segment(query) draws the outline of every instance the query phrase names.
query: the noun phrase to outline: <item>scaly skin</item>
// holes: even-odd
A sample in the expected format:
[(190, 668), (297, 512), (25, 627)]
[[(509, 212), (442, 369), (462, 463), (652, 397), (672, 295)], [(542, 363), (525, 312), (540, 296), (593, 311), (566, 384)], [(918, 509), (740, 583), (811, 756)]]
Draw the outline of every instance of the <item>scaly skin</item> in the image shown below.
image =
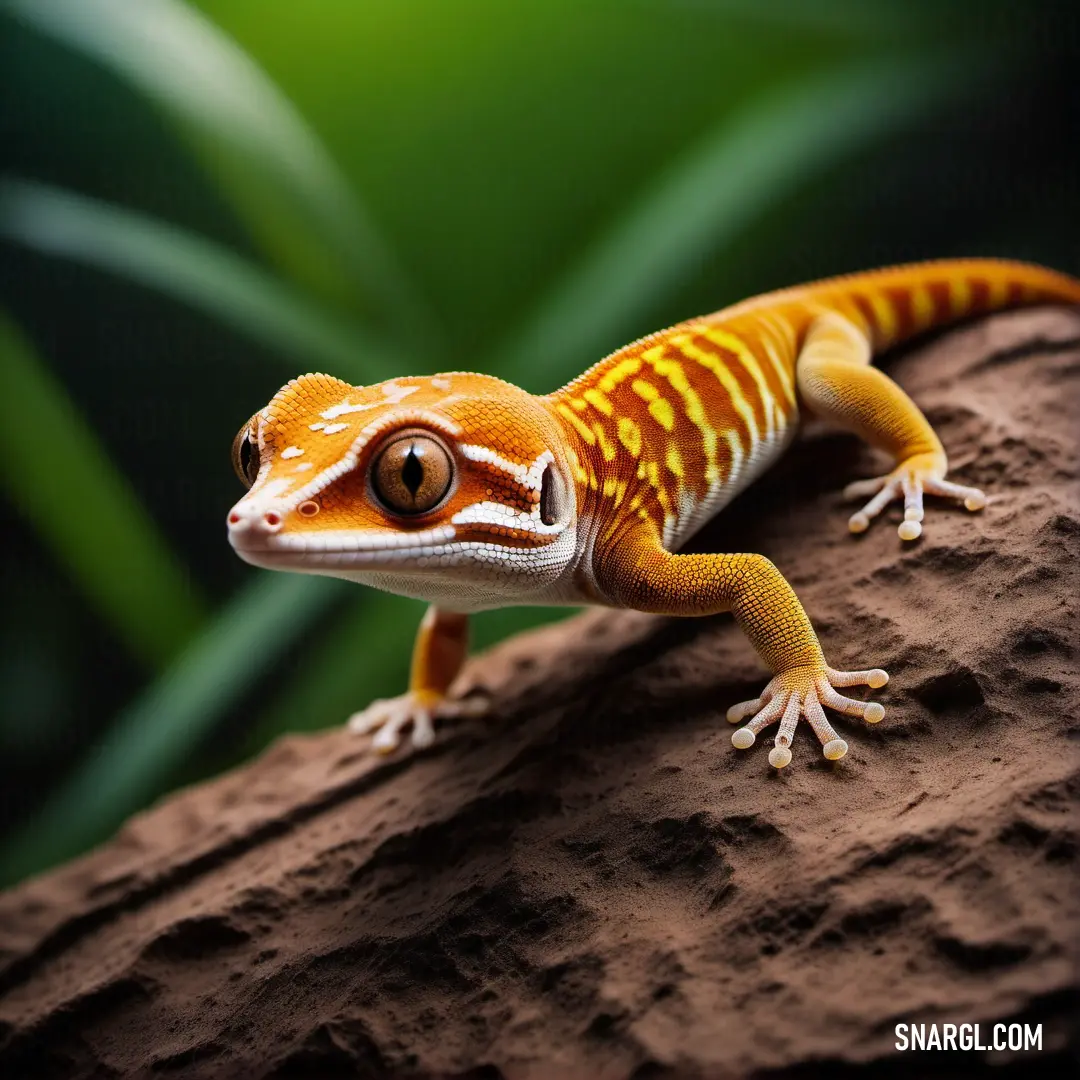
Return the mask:
[(551, 396), (537, 397), (491, 377), (459, 372), (356, 388), (321, 374), (290, 381), (239, 433), (233, 455), (250, 489), (229, 514), (230, 539), (239, 554), (254, 565), (344, 577), (432, 602), (417, 639), (409, 693), (356, 714), (351, 726), (374, 735), (377, 749), (392, 750), (410, 723), (415, 745), (432, 741), (434, 719), (467, 709), (446, 695), (466, 656), (466, 612), (512, 603), (597, 604), (685, 616), (731, 611), (774, 675), (759, 698), (729, 708), (735, 747), (747, 749), (766, 726), (780, 722), (769, 760), (777, 769), (790, 763), (792, 735), (805, 716), (830, 759), (842, 757), (848, 747), (827, 721), (823, 706), (876, 723), (885, 714), (880, 704), (847, 699), (838, 689), (854, 685), (883, 686), (889, 677), (880, 669), (839, 671), (829, 666), (797, 595), (772, 563), (756, 554), (675, 554), (682, 543), (778, 458), (794, 435), (801, 409), (831, 419), (892, 456), (896, 466), (884, 477), (849, 485), (851, 497), (874, 496), (848, 523), (859, 533), (894, 499), (903, 499), (902, 541), (921, 535), (924, 493), (956, 498), (975, 511), (987, 502), (983, 493), (948, 481), (946, 452), (924, 416), (898, 385), (869, 364), (873, 355), (924, 331), (990, 311), (1033, 304), (1080, 303), (1080, 282), (1041, 267), (991, 260), (956, 260), (920, 264), (847, 276), (769, 294), (649, 336), (614, 353)]

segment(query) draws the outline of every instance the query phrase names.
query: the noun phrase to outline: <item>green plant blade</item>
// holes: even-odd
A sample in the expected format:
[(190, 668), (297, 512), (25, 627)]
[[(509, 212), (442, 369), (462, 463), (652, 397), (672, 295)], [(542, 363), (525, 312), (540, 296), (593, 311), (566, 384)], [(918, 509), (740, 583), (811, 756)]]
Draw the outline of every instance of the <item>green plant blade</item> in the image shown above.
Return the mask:
[(97, 610), (134, 656), (152, 668), (164, 664), (184, 646), (203, 621), (205, 606), (193, 582), (172, 554), (154, 524), (63, 390), (13, 323), (0, 312), (0, 366), (4, 373), (4, 391), (0, 396), (0, 484)]
[(0, 183), (0, 233), (40, 251), (118, 274), (188, 304), (309, 369), (321, 366), (359, 383), (380, 381), (409, 369), (405, 360), (385, 344), (316, 305), (288, 285), (228, 249), (183, 230), (123, 208), (34, 183), (11, 181)]
[(223, 609), (190, 646), (147, 690), (115, 720), (103, 739), (33, 821), (6, 846), (0, 856), (0, 882), (13, 882), (73, 855), (102, 840), (157, 793), (189, 753), (258, 678), (267, 672), (302, 632), (314, 622), (340, 594), (341, 583), (329, 578), (279, 574), (261, 576)]
[[(948, 15), (944, 5), (935, 4), (933, 8), (920, 0), (876, 0), (872, 4), (861, 0), (814, 0), (813, 4), (800, 0), (674, 0), (681, 6), (715, 18), (728, 29), (733, 21), (762, 24), (787, 31), (827, 33), (848, 38), (895, 41), (898, 36), (924, 33), (930, 26), (939, 26)], [(665, 6), (670, 6), (672, 0), (661, 0)]]
[(105, 66), (177, 120), (203, 166), (264, 251), (296, 281), (346, 309), (365, 302), (371, 314), (395, 328), (401, 340), (416, 340), (418, 331), (431, 326), (431, 318), (386, 242), (311, 128), (251, 57), (194, 8), (175, 0), (8, 0), (7, 9), (27, 24)]
[(682, 285), (705, 255), (729, 241), (778, 202), (861, 147), (879, 139), (935, 101), (958, 80), (958, 63), (919, 58), (864, 64), (797, 83), (756, 102), (718, 128), (656, 180), (632, 207), (555, 286), (510, 341), (497, 350), (486, 369), (516, 381), (534, 369), (568, 379), (625, 339), (639, 314)]

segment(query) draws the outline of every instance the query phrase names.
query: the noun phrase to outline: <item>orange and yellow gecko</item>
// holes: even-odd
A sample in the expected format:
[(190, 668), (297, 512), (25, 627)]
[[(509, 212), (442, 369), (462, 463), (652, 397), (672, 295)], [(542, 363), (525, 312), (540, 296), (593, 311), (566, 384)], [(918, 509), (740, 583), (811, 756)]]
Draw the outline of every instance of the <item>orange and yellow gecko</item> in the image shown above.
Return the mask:
[(790, 744), (800, 716), (806, 718), (830, 760), (847, 752), (822, 707), (877, 723), (885, 715), (882, 705), (845, 697), (840, 688), (886, 685), (883, 669), (838, 670), (829, 666), (805, 610), (778, 568), (758, 554), (677, 554), (681, 545), (779, 457), (793, 439), (803, 409), (857, 433), (896, 461), (891, 473), (848, 485), (849, 497), (873, 496), (847, 523), (859, 533), (893, 500), (903, 500), (902, 541), (915, 540), (922, 531), (924, 493), (958, 499), (972, 512), (986, 505), (983, 492), (948, 481), (946, 452), (924, 415), (896, 383), (869, 364), (873, 355), (924, 331), (988, 311), (1031, 304), (1080, 303), (1080, 282), (1041, 267), (994, 260), (956, 260), (924, 263), (840, 277), (764, 295), (640, 339), (602, 360), (564, 388), (538, 397), (493, 377), (458, 372), (355, 387), (321, 373), (293, 379), (238, 432), (233, 463), (249, 490), (228, 515), (229, 538), (238, 555), (255, 566), (335, 576), (431, 602), (414, 646), (410, 690), (399, 698), (376, 702), (349, 721), (382, 751), (392, 750), (409, 723), (417, 747), (432, 742), (434, 718), (466, 711), (447, 694), (467, 655), (467, 612), (512, 604), (603, 605), (684, 617), (731, 611), (774, 675), (759, 698), (730, 707), (734, 747), (748, 749), (765, 727), (780, 722), (769, 762), (778, 769), (791, 762)]

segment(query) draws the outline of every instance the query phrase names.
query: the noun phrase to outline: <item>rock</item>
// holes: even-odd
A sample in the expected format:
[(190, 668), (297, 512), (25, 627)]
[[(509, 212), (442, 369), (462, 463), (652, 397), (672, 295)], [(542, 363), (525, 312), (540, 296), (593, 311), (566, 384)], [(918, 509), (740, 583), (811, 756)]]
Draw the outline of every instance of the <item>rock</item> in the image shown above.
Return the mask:
[[(762, 551), (788, 574), (813, 618), (833, 666), (886, 666), (885, 721), (873, 728), (837, 720), (852, 749), (841, 763), (824, 762), (810, 733), (799, 728), (792, 765), (778, 774), (766, 763), (768, 740), (745, 754), (732, 749), (725, 707), (757, 693), (767, 675), (729, 617), (678, 621), (601, 610), (514, 640), (471, 663), (465, 682), (493, 695), (493, 717), (444, 726), (433, 749), (374, 759), (344, 730), (284, 740), (246, 768), (177, 795), (137, 818), (104, 848), (0, 897), (0, 1075), (7, 1077), (251, 1077), (437, 1075), (465, 1078), (774, 1076), (944, 1074), (993, 1060), (1001, 1077), (1068, 1062), (1078, 995), (1078, 842), (1080, 676), (1076, 662), (1080, 314), (1052, 309), (1003, 315), (941, 338), (890, 367), (938, 426), (961, 482), (984, 486), (993, 497), (983, 514), (934, 505), (919, 544), (902, 548), (891, 519), (852, 539), (838, 491), (872, 464), (849, 436), (816, 433), (695, 541), (697, 549)], [(895, 1024), (970, 1023), (1041, 1022), (1043, 1047), (1037, 1055), (897, 1053)]]

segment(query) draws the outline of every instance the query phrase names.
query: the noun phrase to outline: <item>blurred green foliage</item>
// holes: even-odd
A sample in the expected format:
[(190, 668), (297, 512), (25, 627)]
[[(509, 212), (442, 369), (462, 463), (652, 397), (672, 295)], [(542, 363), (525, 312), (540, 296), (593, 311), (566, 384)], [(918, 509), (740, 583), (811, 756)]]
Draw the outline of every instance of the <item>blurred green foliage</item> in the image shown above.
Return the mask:
[[(4, 496), (4, 614), (0, 672), (5, 844), (0, 851), (0, 880), (11, 881), (85, 849), (164, 791), (241, 759), (284, 731), (331, 726), (368, 699), (401, 691), (419, 605), (328, 580), (259, 573), (232, 557), (221, 520), (235, 495), (227, 453), (234, 430), (290, 376), (320, 367), (357, 383), (442, 369), (481, 369), (545, 392), (640, 333), (774, 286), (902, 259), (978, 253), (1023, 256), (1080, 271), (1077, 233), (1060, 225), (1074, 210), (1080, 162), (1076, 60), (1080, 15), (1065, 3), (925, 3), (918, 0), (560, 0), (510, 5), (499, 0), (203, 0), (0, 0), (5, 176), (0, 183), (0, 280), (9, 317), (0, 320), (0, 480)], [(555, 612), (495, 612), (475, 620), (479, 646)]]

